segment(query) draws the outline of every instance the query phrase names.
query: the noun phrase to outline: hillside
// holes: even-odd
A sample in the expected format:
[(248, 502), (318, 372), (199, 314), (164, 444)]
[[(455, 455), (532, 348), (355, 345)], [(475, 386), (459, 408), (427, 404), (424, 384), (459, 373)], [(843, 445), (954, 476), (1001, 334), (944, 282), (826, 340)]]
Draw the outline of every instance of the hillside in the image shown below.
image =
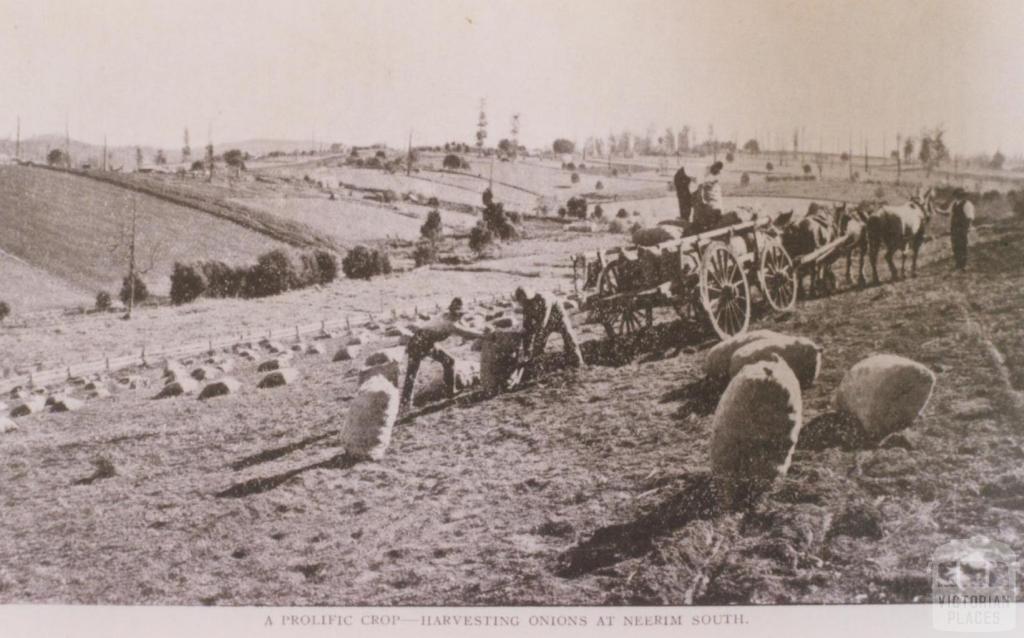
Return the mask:
[[(137, 148), (142, 151), (144, 164), (151, 166), (158, 150), (162, 150), (169, 162), (174, 163), (181, 161), (181, 146), (161, 149), (151, 146), (127, 146), (111, 145), (107, 148), (109, 168), (121, 167), (127, 170), (135, 169)], [(312, 141), (254, 139), (235, 142), (214, 144), (215, 153), (220, 154), (227, 150), (237, 149), (255, 156), (265, 155), (273, 151), (296, 152), (307, 151), (312, 148)], [(27, 137), (21, 140), (20, 156), (23, 160), (45, 163), (47, 154), (51, 149), (65, 150), (65, 136), (61, 134), (45, 134)], [(72, 138), (67, 145), (75, 167), (87, 161), (96, 167), (101, 165), (103, 145), (85, 142)], [(17, 145), (15, 139), (0, 139), (0, 155), (15, 156)], [(205, 142), (193, 136), (191, 143), (192, 159), (200, 159), (204, 152)]]
[[(156, 293), (166, 292), (173, 262), (215, 258), (228, 262), (252, 262), (258, 254), (285, 244), (198, 210), (76, 175), (41, 168), (8, 166), (0, 169), (0, 249), (92, 297), (101, 289), (116, 293), (126, 270), (126, 252), (111, 253), (124, 229), (129, 229), (132, 207), (137, 209), (138, 259), (141, 268), (153, 267), (142, 277)], [(27, 280), (16, 284), (30, 289), (34, 286)]]
[[(800, 303), (792, 314), (759, 317), (756, 326), (811, 337), (824, 348), (820, 380), (803, 397), (805, 423), (827, 414), (832, 393), (850, 365), (876, 351), (916, 358), (936, 372), (939, 381), (927, 409), (902, 439), (883, 449), (798, 449), (788, 478), (753, 512), (687, 522), (687, 491), (702, 480), (716, 395), (700, 379), (705, 337), (684, 335), (663, 316), (656, 340), (613, 347), (591, 325), (581, 330), (591, 367), (578, 372), (560, 371), (555, 359), (540, 381), (490, 400), (473, 394), (422, 409), (399, 424), (383, 461), (353, 465), (342, 456), (336, 436), (356, 387), (353, 363), (332, 363), (322, 355), (297, 355), (300, 378), (294, 386), (257, 391), (255, 364), (237, 360), (242, 394), (203, 402), (185, 397), (154, 401), (160, 370), (138, 371), (155, 385), (89, 402), (76, 414), (46, 414), (18, 419), (20, 430), (0, 438), (5, 514), (0, 521), (0, 602), (13, 603), (276, 605), (612, 605), (816, 603), (906, 603), (930, 601), (929, 554), (949, 539), (987, 534), (1024, 553), (1019, 396), (1024, 344), (1001, 317), (1020, 317), (1022, 220), (1008, 219), (981, 226), (970, 272), (952, 276), (947, 239), (928, 243), (918, 278)], [(991, 349), (1004, 354), (1009, 375)], [(345, 337), (328, 341), (332, 353)]]

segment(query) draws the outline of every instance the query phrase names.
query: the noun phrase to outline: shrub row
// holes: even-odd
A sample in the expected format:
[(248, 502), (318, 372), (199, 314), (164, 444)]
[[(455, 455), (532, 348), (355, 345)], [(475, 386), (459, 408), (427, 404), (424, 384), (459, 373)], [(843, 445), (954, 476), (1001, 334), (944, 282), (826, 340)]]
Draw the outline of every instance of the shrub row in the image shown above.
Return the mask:
[(172, 303), (177, 305), (190, 302), (202, 295), (217, 298), (239, 297), (248, 298), (271, 296), (290, 290), (331, 282), (337, 277), (338, 265), (334, 254), (324, 250), (319, 250), (301, 255), (297, 265), (284, 250), (276, 249), (260, 255), (255, 265), (234, 267), (219, 261), (213, 260), (185, 263), (175, 262), (172, 273), (170, 296)]

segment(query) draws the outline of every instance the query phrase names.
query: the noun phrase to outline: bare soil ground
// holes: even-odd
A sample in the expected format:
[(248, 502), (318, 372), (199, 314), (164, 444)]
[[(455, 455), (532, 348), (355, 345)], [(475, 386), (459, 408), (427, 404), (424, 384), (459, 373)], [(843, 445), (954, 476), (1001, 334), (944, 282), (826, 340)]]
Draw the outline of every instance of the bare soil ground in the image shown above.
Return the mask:
[[(19, 418), (20, 431), (1, 437), (0, 602), (243, 604), (662, 604), (915, 602), (930, 595), (929, 554), (945, 541), (984, 533), (1024, 553), (1024, 484), (1021, 415), (1013, 400), (1023, 378), (1021, 219), (1003, 219), (981, 227), (967, 274), (952, 275), (947, 237), (928, 243), (918, 278), (800, 303), (793, 314), (758, 317), (757, 325), (813, 338), (824, 347), (823, 375), (803, 397), (806, 421), (822, 417), (845, 370), (870, 353), (889, 352), (915, 358), (937, 372), (938, 384), (926, 411), (903, 437), (884, 449), (798, 449), (789, 477), (751, 513), (709, 517), (699, 503), (715, 394), (701, 379), (700, 366), (709, 339), (687, 333), (665, 315), (651, 340), (611, 345), (591, 325), (582, 329), (591, 366), (578, 372), (559, 369), (555, 338), (546, 374), (522, 389), (490, 399), (471, 394), (424, 408), (399, 423), (384, 461), (354, 465), (343, 456), (336, 435), (356, 386), (350, 365), (315, 356), (299, 357), (300, 380), (294, 386), (258, 391), (253, 363), (240, 367), (241, 394), (202, 402), (188, 397), (152, 401), (156, 388), (121, 392), (71, 413)], [(473, 285), (507, 286), (478, 273)], [(281, 313), (294, 312), (294, 301), (281, 301)]]

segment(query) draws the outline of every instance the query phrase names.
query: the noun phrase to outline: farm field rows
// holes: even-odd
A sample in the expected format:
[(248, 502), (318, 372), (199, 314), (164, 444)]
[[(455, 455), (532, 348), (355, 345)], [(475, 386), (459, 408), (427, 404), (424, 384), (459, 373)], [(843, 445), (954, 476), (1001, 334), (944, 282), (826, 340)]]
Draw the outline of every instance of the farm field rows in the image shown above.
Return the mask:
[(500, 258), (488, 260), (461, 270), (441, 266), (413, 270), (367, 281), (340, 279), (320, 289), (308, 288), (258, 300), (202, 298), (183, 307), (137, 307), (136, 318), (127, 323), (111, 313), (55, 317), (53, 321), (38, 319), (24, 325), (12, 320), (0, 332), (0, 348), (14, 364), (33, 364), (37, 362), (60, 365), (138, 352), (143, 346), (198, 341), (214, 336), (247, 333), (260, 336), (268, 329), (349, 317), (354, 321), (366, 321), (367, 314), (410, 305), (433, 309), (436, 304), (446, 305), (452, 296), (460, 295), (468, 300), (510, 294), (520, 282), (540, 289), (571, 288), (571, 253), (621, 244), (621, 236), (566, 233), (536, 230), (534, 239), (509, 245)]

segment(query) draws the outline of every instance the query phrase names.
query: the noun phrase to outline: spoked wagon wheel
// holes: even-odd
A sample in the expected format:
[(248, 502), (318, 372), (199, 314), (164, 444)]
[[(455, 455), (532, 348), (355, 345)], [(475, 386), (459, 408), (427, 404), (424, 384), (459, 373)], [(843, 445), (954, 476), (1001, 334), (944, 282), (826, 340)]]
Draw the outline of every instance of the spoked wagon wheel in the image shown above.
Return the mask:
[(795, 304), (797, 292), (795, 268), (791, 259), (782, 246), (774, 242), (769, 244), (761, 254), (758, 272), (759, 285), (767, 301), (772, 308), (778, 311), (790, 310)]
[(598, 281), (598, 297), (605, 297), (619, 293), (623, 290), (625, 263), (620, 259), (607, 264), (600, 274)]
[(699, 278), (697, 274), (700, 269), (700, 262), (698, 256), (694, 253), (681, 250), (679, 270), (676, 276), (675, 284), (672, 290), (672, 306), (679, 318), (685, 321), (697, 321), (701, 319), (698, 306), (701, 302), (699, 287)]
[(749, 323), (751, 305), (749, 286), (742, 266), (727, 246), (717, 241), (708, 246), (704, 255), (700, 275), (700, 288), (702, 304), (716, 333), (723, 339), (745, 331)]
[(653, 326), (653, 309), (649, 308), (645, 310), (636, 308), (632, 306), (623, 306), (622, 308), (607, 311), (601, 321), (609, 338), (624, 337), (644, 330)]

